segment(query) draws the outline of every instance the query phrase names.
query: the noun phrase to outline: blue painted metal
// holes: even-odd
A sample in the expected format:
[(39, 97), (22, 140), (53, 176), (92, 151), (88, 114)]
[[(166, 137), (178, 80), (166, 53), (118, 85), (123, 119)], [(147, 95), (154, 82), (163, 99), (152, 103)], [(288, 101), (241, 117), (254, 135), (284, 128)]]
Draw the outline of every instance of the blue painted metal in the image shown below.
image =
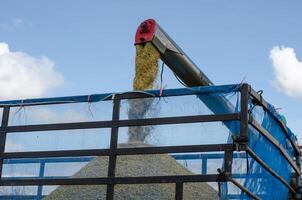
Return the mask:
[[(45, 162), (41, 162), (40, 165), (39, 173), (39, 177), (44, 177), (45, 171)], [(39, 185), (38, 188), (37, 193), (37, 197), (38, 199), (42, 199), (43, 186), (41, 185)]]
[[(18, 100), (4, 101), (0, 101), (0, 108), (7, 105), (12, 106), (25, 106), (39, 104), (37, 105), (46, 104), (51, 104), (70, 103), (93, 102), (105, 101), (106, 100), (111, 99), (112, 96), (116, 94), (122, 94), (123, 92), (118, 93), (114, 93), (96, 94), (76, 96), (59, 97), (47, 98), (40, 98), (30, 99)], [(164, 92), (161, 96), (159, 90), (150, 90), (143, 91), (141, 92), (146, 93), (156, 97), (167, 97), (172, 96), (191, 95), (195, 95), (207, 93), (217, 93), (234, 92), (239, 91), (241, 85), (235, 84), (230, 85), (212, 86), (207, 86), (187, 88), (170, 89), (164, 90)]]
[(3, 164), (25, 164), (44, 163), (62, 163), (69, 162), (67, 163), (76, 162), (88, 162), (90, 161), (95, 157), (89, 156), (85, 157), (73, 157), (55, 158), (33, 158), (15, 159), (10, 159), (4, 160)]
[[(3, 177), (3, 179), (12, 179), (17, 180), (15, 179), (37, 178), (47, 178), (51, 179), (56, 178), (65, 178), (69, 176), (45, 176), (45, 166), (50, 163), (79, 163), (88, 162), (95, 158), (91, 156), (87, 156), (86, 157), (82, 157), (48, 158), (37, 158), (15, 159), (10, 159), (4, 160), (4, 164), (8, 165), (9, 164), (36, 164), (34, 163), (40, 164), (39, 169), (39, 176), (35, 177)], [(224, 153), (204, 153), (202, 154), (171, 154), (172, 157), (179, 161), (194, 160), (201, 161), (202, 165), (201, 166), (201, 174), (206, 174), (207, 170), (207, 161), (213, 159), (224, 159)], [(45, 195), (43, 195), (43, 186), (39, 185), (37, 188), (37, 195), (0, 195), (0, 199), (6, 200), (19, 200), (21, 199), (42, 200)], [(234, 158), (243, 158), (246, 156), (245, 152), (243, 153), (234, 153)], [(233, 176), (236, 178), (243, 178), (244, 175), (234, 174)], [(229, 199), (238, 199), (238, 195), (231, 195)]]

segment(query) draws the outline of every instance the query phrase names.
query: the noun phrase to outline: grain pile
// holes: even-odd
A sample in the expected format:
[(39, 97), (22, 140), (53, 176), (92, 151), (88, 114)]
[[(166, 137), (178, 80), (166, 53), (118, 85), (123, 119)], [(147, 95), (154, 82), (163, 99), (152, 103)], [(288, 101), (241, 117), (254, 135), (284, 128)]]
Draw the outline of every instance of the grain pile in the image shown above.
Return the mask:
[[(188, 175), (193, 174), (167, 154), (158, 154), (156, 155), (139, 155), (119, 156), (117, 160), (116, 173), (116, 177), (154, 176), (155, 175)], [(138, 185), (116, 185), (115, 188), (114, 199), (119, 200), (173, 200), (174, 198), (175, 184), (140, 184)], [(45, 200), (101, 200), (106, 199), (106, 186), (95, 185), (97, 186), (60, 186), (45, 198)], [(184, 184), (184, 200), (214, 200), (219, 198), (216, 191), (206, 183), (196, 183), (192, 184)], [(97, 157), (89, 163), (73, 176), (71, 178), (98, 177), (107, 177), (107, 171), (108, 159), (104, 157)], [(149, 145), (136, 143), (132, 144), (127, 143), (119, 146), (120, 148), (129, 147), (147, 146)]]

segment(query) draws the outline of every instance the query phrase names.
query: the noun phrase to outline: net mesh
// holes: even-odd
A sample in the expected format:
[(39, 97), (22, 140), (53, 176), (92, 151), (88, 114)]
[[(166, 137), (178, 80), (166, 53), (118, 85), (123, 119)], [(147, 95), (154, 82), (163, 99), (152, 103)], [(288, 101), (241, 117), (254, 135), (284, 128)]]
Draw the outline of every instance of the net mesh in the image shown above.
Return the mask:
[[(120, 118), (124, 120), (131, 119), (144, 119), (164, 117), (240, 113), (240, 85), (229, 85), (165, 90), (163, 97), (159, 95), (159, 90), (146, 91), (153, 97), (148, 98), (125, 100), (121, 100)], [(87, 122), (103, 120), (110, 120), (112, 116), (112, 101), (107, 98), (112, 94), (105, 94), (49, 99), (42, 99), (1, 102), (0, 105), (20, 105), (10, 110), (9, 126), (41, 124), (50, 124), (64, 122)], [(96, 129), (86, 129), (14, 133), (7, 133), (6, 152), (48, 151), (54, 150), (99, 149), (108, 148), (110, 143), (110, 128), (98, 128)], [(145, 126), (137, 126), (141, 129), (149, 130), (149, 134), (143, 137), (145, 143), (151, 146), (164, 146), (233, 143), (233, 136), (240, 134), (240, 121), (222, 121), (220, 122), (207, 122)], [(261, 199), (288, 199), (289, 189), (246, 152), (233, 152), (232, 178)], [(95, 157), (78, 157), (76, 158), (55, 158), (48, 160), (43, 158), (27, 159), (16, 159), (4, 160), (3, 177), (8, 178), (27, 178), (32, 177), (41, 178), (41, 162), (44, 166), (42, 177), (63, 177), (70, 178), (89, 165)], [(290, 164), (275, 146), (257, 130), (250, 125), (248, 129), (248, 147), (270, 168), (290, 185), (293, 170)], [(286, 151), (290, 158), (295, 159), (295, 152), (290, 140), (296, 141), (295, 137), (289, 128), (284, 129), (280, 123), (280, 117), (273, 106), (269, 105), (269, 109), (265, 109), (250, 100), (249, 104), (250, 118), (258, 122)], [(174, 154), (168, 155), (179, 162), (172, 163), (183, 165), (189, 174), (217, 174), (217, 168), (223, 168), (224, 160), (223, 152), (204, 153)], [(34, 195), (38, 193), (47, 195), (61, 186), (40, 188), (36, 186), (0, 187), (0, 195), (5, 196), (13, 195), (17, 196), (28, 195)], [(220, 199), (253, 199), (237, 187), (229, 183), (209, 183), (208, 185), (220, 195)], [(129, 127), (121, 127), (119, 131), (118, 141), (120, 149), (124, 144), (129, 142)], [(133, 100), (139, 105), (145, 107), (144, 114), (134, 115), (129, 115)], [(46, 102), (69, 102), (64, 104), (40, 105)], [(40, 104), (29, 106), (27, 104)], [(106, 167), (104, 174), (108, 171)], [(99, 165), (98, 170), (102, 169)]]

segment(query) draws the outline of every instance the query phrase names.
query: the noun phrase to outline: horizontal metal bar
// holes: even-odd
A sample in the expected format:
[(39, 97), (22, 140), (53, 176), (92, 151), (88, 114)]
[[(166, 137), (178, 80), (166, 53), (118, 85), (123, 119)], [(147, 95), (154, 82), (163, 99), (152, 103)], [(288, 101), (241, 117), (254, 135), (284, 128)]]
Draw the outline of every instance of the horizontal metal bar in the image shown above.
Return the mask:
[[(33, 200), (40, 199), (36, 196), (38, 195), (0, 195), (0, 199), (3, 200)], [(237, 194), (236, 194), (228, 194), (227, 197), (227, 199), (237, 199), (235, 200), (241, 199), (245, 196)], [(42, 199), (48, 196), (46, 195), (41, 195)], [(246, 194), (246, 196), (247, 197), (243, 198), (247, 200), (250, 199)], [(265, 197), (262, 194), (263, 198)]]
[(190, 123), (205, 122), (226, 121), (235, 120), (239, 120), (239, 113), (234, 113), (232, 114), (208, 115), (180, 116), (182, 117), (166, 117), (158, 118), (138, 119), (124, 120), (112, 121), (102, 121), (88, 122), (66, 123), (49, 124), (33, 125), (26, 125), (16, 126), (0, 127), (0, 131), (11, 132), (22, 132), (45, 131), (63, 130), (78, 129), (102, 128), (120, 127), (137, 126), (160, 125), (171, 124)]
[(67, 178), (59, 179), (23, 179), (13, 180), (2, 178), (0, 181), (0, 186), (10, 186), (43, 185), (94, 185), (117, 184), (146, 184), (165, 183), (188, 182), (212, 182), (223, 181), (225, 180), (220, 180), (220, 176), (216, 174), (210, 174), (208, 175), (193, 175), (171, 176), (157, 176), (135, 177), (129, 177), (95, 178), (77, 178), (65, 179)]
[(235, 146), (232, 144), (210, 144), (208, 145), (199, 145), (181, 146), (177, 146), (157, 147), (151, 147), (131, 148), (120, 148), (116, 150), (116, 154), (119, 155), (128, 155), (147, 154), (154, 154), (173, 153), (177, 153), (198, 152), (207, 152), (220, 151), (231, 150), (235, 150)]
[(233, 114), (204, 115), (199, 115), (176, 117), (172, 117), (152, 118), (148, 119), (132, 120), (120, 120), (117, 124), (117, 126), (122, 127), (134, 126), (153, 125), (175, 124), (186, 123), (208, 122), (222, 121), (226, 121), (239, 120), (240, 118), (238, 113), (231, 113)]
[[(202, 154), (182, 154), (172, 155), (170, 156), (178, 160), (189, 160), (206, 159), (219, 159), (219, 158), (223, 159), (224, 157), (224, 153), (213, 153), (207, 154), (209, 153), (206, 153)], [(233, 158), (242, 158), (246, 159), (246, 153), (240, 153), (234, 152), (233, 154)]]
[[(41, 176), (43, 177), (35, 176), (19, 176), (21, 177), (16, 176), (12, 176), (10, 177), (2, 177), (6, 180), (13, 180), (34, 179), (42, 179), (40, 178), (49, 179), (65, 179), (72, 178), (69, 176)], [(263, 175), (261, 174), (252, 174), (254, 175), (248, 174), (244, 174), (245, 173), (241, 174), (232, 174), (232, 178), (240, 179), (251, 178), (263, 178)]]
[(297, 192), (285, 181), (287, 180), (285, 180), (273, 170), (267, 165), (266, 165), (264, 161), (257, 156), (257, 155), (251, 148), (247, 147), (247, 153), (254, 159), (266, 170), (273, 176), (279, 180), (281, 182), (289, 189), (295, 194)]
[(42, 176), (36, 175), (38, 176), (18, 176), (20, 177), (14, 176), (9, 176), (5, 177), (7, 176), (2, 177), (3, 179), (8, 180), (24, 180), (33, 179), (37, 179), (37, 180), (42, 178), (45, 179), (65, 179), (69, 178), (70, 180), (71, 176)]
[(82, 156), (107, 156), (110, 154), (110, 150), (108, 149), (93, 149), (89, 150), (71, 150), (51, 151), (41, 151), (21, 152), (8, 152), (0, 154), (0, 155), (3, 159), (22, 158), (39, 158), (58, 157), (63, 157)]
[[(62, 104), (75, 103), (96, 102), (103, 101), (111, 99), (112, 96), (117, 94), (121, 96), (121, 99), (127, 98), (131, 92), (118, 92), (116, 93), (96, 94), (76, 96), (59, 97), (47, 98), (25, 99), (24, 100), (0, 101), (0, 107), (8, 106), (12, 107), (25, 106), (43, 105), (58, 104)], [(226, 93), (235, 92), (239, 90), (239, 84), (232, 84), (234, 85), (207, 86), (187, 88), (169, 89), (164, 90), (164, 92), (161, 96), (159, 90), (155, 90), (137, 91), (133, 93), (135, 98), (136, 93), (137, 95), (137, 99), (143, 97), (138, 93), (144, 93), (158, 97), (162, 97), (175, 96), (200, 94), (211, 93)]]
[[(94, 156), (87, 156), (81, 157), (83, 156), (79, 157), (71, 157), (51, 158), (33, 158), (13, 159), (8, 159), (4, 160), (3, 164), (21, 164), (46, 163), (63, 163), (84, 162), (88, 162), (95, 158)], [(215, 159), (223, 159), (224, 157), (224, 153), (207, 153), (199, 154), (193, 153), (195, 154), (170, 154), (170, 156), (177, 160), (195, 160), (208, 159), (206, 160)], [(233, 158), (241, 158), (246, 159), (246, 153), (233, 153)]]
[(259, 123), (254, 120), (253, 120), (250, 122), (253, 127), (258, 131), (277, 148), (282, 155), (289, 163), (298, 175), (300, 172), (299, 168), (294, 161), (289, 155), (285, 149), (284, 151), (284, 149), (274, 137), (262, 127)]
[(83, 157), (72, 157), (54, 158), (32, 158), (14, 159), (7, 159), (3, 161), (3, 164), (29, 164), (40, 163), (38, 164), (45, 163), (73, 163), (84, 162), (88, 162), (95, 158), (95, 157), (90, 156), (87, 156)]
[(112, 121), (97, 121), (93, 122), (85, 122), (65, 123), (46, 124), (34, 125), (27, 125), (13, 126), (9, 126), (5, 128), (0, 128), (0, 130), (1, 132), (1, 129), (5, 129), (8, 132), (24, 132), (43, 131), (49, 131), (64, 130), (83, 129), (103, 128), (110, 128), (116, 124)]
[(40, 196), (42, 197), (40, 198), (36, 195), (19, 195), (15, 194), (17, 195), (0, 195), (0, 199), (3, 200), (40, 200), (47, 196), (47, 195)]
[(84, 156), (98, 156), (121, 155), (128, 155), (149, 154), (153, 154), (176, 153), (200, 152), (226, 151), (224, 150), (234, 150), (235, 146), (232, 144), (212, 144), (208, 145), (201, 145), (179, 146), (155, 147), (148, 147), (130, 148), (106, 149), (102, 149), (80, 150), (74, 150), (52, 151), (47, 151), (25, 152), (8, 152), (0, 154), (3, 159), (20, 158), (32, 158), (61, 157)]
[[(288, 133), (287, 127), (286, 126), (281, 120), (277, 118), (272, 114), (271, 114), (272, 116), (277, 122), (280, 126), (283, 131), (285, 132), (287, 137), (291, 143), (291, 144), (294, 148), (297, 154), (300, 155), (300, 150), (298, 144), (295, 143), (290, 137)], [(251, 95), (257, 102), (258, 103), (270, 113), (271, 113), (270, 109), (269, 108), (269, 104), (262, 98), (260, 96), (256, 91), (251, 88), (251, 92), (250, 90)]]
[(130, 92), (120, 93), (118, 94), (120, 99), (125, 99), (123, 100), (132, 99), (138, 99), (151, 98), (155, 98), (157, 97), (158, 99), (158, 95), (154, 94), (155, 93), (151, 93), (148, 91), (132, 91)]

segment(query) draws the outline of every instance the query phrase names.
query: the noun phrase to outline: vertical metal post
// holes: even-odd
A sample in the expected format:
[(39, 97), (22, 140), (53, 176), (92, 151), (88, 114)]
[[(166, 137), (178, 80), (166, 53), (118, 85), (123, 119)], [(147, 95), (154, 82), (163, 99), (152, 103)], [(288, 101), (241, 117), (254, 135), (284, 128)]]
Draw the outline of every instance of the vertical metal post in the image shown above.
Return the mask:
[[(120, 110), (120, 99), (119, 95), (114, 95), (113, 98), (113, 112), (112, 121), (116, 122), (119, 120)], [(110, 150), (114, 150), (117, 149), (118, 139), (118, 126), (115, 122), (113, 126), (111, 129), (110, 149)], [(111, 153), (109, 157), (108, 172), (108, 178), (110, 178), (115, 177), (116, 161), (117, 157), (115, 153), (113, 154)], [(106, 199), (109, 200), (113, 200), (114, 196), (114, 184), (108, 184), (107, 187)]]
[(231, 175), (232, 173), (232, 169), (233, 155), (233, 151), (228, 150), (224, 152), (224, 173), (227, 175)]
[(182, 200), (183, 198), (183, 182), (177, 182), (175, 186), (175, 200)]
[[(39, 178), (44, 178), (45, 170), (45, 160), (42, 160), (40, 164), (39, 173)], [(38, 185), (37, 195), (37, 199), (40, 200), (42, 200), (43, 186), (44, 185)]]
[(247, 142), (248, 138), (248, 126), (249, 114), (248, 107), (249, 93), (250, 87), (248, 84), (244, 83), (245, 84), (242, 84), (240, 91), (241, 92), (240, 107), (240, 135), (239, 140), (242, 142)]
[(207, 157), (203, 156), (202, 159), (202, 169), (201, 174), (203, 175), (207, 174)]
[[(9, 118), (10, 107), (9, 106), (5, 106), (3, 109), (1, 125), (2, 129), (4, 127), (7, 127)], [(5, 149), (6, 137), (6, 133), (7, 135), (6, 131), (2, 131), (1, 133), (0, 131), (0, 153), (4, 153)], [(0, 178), (2, 178), (3, 161), (3, 159), (1, 156), (0, 161)]]

